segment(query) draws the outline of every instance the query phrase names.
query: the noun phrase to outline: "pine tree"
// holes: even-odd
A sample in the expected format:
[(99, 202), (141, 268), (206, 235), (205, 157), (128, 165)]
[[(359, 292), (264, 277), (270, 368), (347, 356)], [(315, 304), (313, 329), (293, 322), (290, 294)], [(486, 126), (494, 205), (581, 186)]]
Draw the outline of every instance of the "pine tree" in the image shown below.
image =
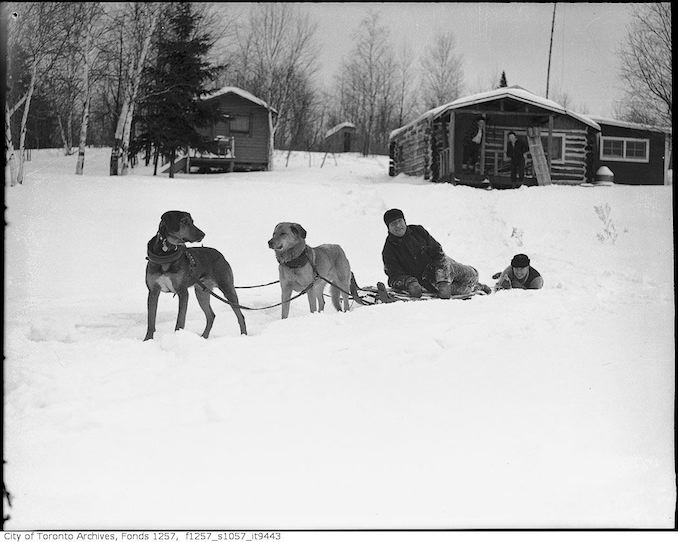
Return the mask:
[(499, 84), (499, 88), (507, 87), (508, 85), (506, 76), (505, 71), (502, 71), (502, 72)]
[(146, 77), (147, 98), (143, 104), (143, 114), (141, 119), (142, 133), (135, 146), (136, 151), (151, 145), (155, 148), (156, 160), (159, 153), (170, 158), (170, 177), (174, 178), (174, 166), (178, 152), (189, 147), (205, 151), (211, 142), (198, 132), (198, 128), (207, 125), (216, 118), (217, 110), (205, 108), (198, 98), (207, 92), (207, 85), (217, 77), (218, 68), (205, 60), (213, 44), (212, 37), (199, 31), (202, 18), (191, 2), (179, 2), (170, 4), (167, 14), (158, 31), (157, 42), (157, 57), (153, 66), (147, 70)]

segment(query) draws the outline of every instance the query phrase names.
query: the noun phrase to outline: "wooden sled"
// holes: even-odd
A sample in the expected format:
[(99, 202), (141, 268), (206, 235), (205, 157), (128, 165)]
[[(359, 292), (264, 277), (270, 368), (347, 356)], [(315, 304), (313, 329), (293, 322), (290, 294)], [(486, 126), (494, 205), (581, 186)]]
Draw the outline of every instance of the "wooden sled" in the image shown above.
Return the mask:
[[(407, 292), (386, 287), (383, 282), (378, 282), (376, 287), (370, 286), (359, 287), (357, 291), (361, 294), (361, 299), (367, 304), (371, 304), (390, 303), (400, 301), (424, 301), (434, 299), (439, 299), (436, 294), (426, 291), (423, 292), (421, 297), (417, 298), (410, 296)], [(489, 295), (479, 288), (468, 294), (454, 295), (449, 299), (469, 299), (477, 295)]]

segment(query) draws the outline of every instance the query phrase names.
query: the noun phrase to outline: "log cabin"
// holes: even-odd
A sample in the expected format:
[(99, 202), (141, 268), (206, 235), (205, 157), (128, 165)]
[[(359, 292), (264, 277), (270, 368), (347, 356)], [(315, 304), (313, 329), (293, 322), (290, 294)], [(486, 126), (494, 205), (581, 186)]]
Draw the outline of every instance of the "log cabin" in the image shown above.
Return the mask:
[[(595, 157), (597, 139), (601, 129), (598, 123), (586, 116), (568, 110), (555, 102), (538, 96), (518, 86), (512, 86), (464, 97), (428, 111), (410, 123), (391, 132), (389, 140), (389, 174), (393, 176), (403, 173), (410, 175), (421, 175), (433, 182), (449, 182), (481, 186), (483, 182), (489, 181), (496, 188), (510, 187), (510, 163), (505, 155), (509, 132), (515, 132), (518, 137), (538, 142), (527, 156), (525, 184), (580, 184), (594, 179), (596, 162)], [(468, 143), (478, 125), (480, 119), (484, 120), (483, 133), (476, 163), (468, 164)], [(542, 183), (536, 173), (537, 157), (532, 154), (539, 154), (548, 173)]]

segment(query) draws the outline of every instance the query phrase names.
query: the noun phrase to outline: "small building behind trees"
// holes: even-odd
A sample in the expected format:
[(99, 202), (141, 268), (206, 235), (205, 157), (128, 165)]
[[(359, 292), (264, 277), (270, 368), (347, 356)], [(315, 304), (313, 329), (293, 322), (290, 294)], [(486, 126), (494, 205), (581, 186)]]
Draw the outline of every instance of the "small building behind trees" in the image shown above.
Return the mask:
[(360, 152), (360, 147), (357, 135), (357, 130), (355, 124), (348, 122), (343, 122), (331, 128), (325, 133), (325, 151), (332, 153), (355, 152)]
[(204, 172), (215, 170), (240, 171), (269, 170), (269, 146), (273, 144), (270, 132), (271, 121), (269, 114), (276, 116), (278, 111), (269, 107), (265, 101), (240, 88), (228, 86), (202, 97), (202, 101), (205, 106), (218, 108), (218, 120), (205, 127), (199, 128), (200, 133), (212, 141), (207, 152), (190, 151), (185, 169), (188, 173), (193, 170)]

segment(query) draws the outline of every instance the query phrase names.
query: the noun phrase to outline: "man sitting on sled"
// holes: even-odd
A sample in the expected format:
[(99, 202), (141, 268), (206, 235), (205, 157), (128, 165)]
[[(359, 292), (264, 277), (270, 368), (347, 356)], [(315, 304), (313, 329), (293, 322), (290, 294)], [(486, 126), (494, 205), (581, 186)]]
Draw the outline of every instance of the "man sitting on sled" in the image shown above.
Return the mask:
[(458, 263), (445, 254), (440, 244), (420, 225), (407, 225), (402, 211), (398, 209), (390, 209), (384, 215), (384, 221), (389, 231), (382, 253), (385, 273), (388, 277), (388, 285), (394, 289), (406, 291), (410, 296), (418, 298), (422, 296), (423, 288), (443, 299), (448, 299), (454, 295), (467, 295), (480, 288), (486, 293), (491, 293), (490, 288), (478, 282), (478, 271), (470, 266)]

